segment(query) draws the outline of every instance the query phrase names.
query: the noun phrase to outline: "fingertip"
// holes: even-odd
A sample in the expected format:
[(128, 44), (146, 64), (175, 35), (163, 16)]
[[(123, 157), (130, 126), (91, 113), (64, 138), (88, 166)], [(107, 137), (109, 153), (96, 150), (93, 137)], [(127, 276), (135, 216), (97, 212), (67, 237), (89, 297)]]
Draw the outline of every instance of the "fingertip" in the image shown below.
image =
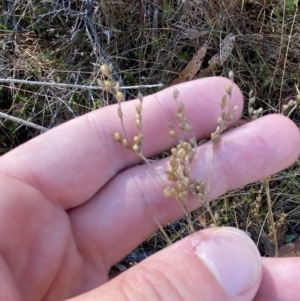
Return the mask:
[(283, 138), (288, 145), (291, 145), (291, 149), (295, 151), (294, 155), (296, 160), (300, 153), (300, 133), (299, 129), (295, 123), (289, 118), (281, 114), (271, 114), (264, 117), (264, 118), (268, 119), (272, 119), (272, 122), (274, 126), (274, 132), (275, 132)]
[(201, 240), (195, 247), (195, 252), (203, 262), (207, 266), (229, 298), (228, 299), (234, 298), (234, 300), (252, 300), (258, 289), (262, 278), (262, 267), (260, 255), (256, 247), (253, 242), (246, 233), (235, 228), (226, 227), (220, 228), (212, 229), (207, 237)]
[(98, 289), (86, 294), (94, 297), (101, 296), (101, 300), (162, 300), (192, 300), (249, 301), (253, 299), (260, 285), (262, 274), (262, 266), (259, 254), (253, 242), (244, 232), (233, 228), (211, 228), (193, 234), (154, 255), (120, 275)]
[(277, 159), (277, 161), (281, 160), (283, 164), (279, 169), (284, 169), (296, 161), (300, 153), (300, 133), (298, 128), (294, 122), (291, 119), (280, 114), (270, 114), (258, 119), (253, 122), (253, 129), (261, 132), (266, 142), (267, 147), (264, 149), (269, 149), (273, 153), (272, 157)]

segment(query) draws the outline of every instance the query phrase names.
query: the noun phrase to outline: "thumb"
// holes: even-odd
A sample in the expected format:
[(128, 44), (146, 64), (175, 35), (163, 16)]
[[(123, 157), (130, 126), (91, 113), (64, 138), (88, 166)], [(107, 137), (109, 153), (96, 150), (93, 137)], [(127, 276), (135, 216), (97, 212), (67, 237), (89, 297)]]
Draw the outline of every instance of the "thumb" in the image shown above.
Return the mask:
[(262, 274), (262, 267), (260, 255), (256, 247), (249, 237), (243, 232), (234, 228), (212, 228), (195, 233), (145, 260), (102, 286), (85, 294), (71, 300), (76, 301), (91, 301), (95, 300), (108, 301), (129, 300), (140, 301), (154, 301), (211, 300), (225, 301), (229, 300), (242, 301), (249, 301), (253, 299), (260, 285)]

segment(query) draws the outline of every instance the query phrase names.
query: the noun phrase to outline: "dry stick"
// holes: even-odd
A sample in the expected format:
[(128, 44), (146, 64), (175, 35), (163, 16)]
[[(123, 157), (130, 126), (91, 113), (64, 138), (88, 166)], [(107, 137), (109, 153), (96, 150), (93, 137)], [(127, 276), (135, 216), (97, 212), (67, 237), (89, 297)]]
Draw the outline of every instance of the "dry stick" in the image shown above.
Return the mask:
[[(6, 79), (0, 78), (0, 83), (16, 83), (32, 85), (48, 86), (65, 88), (66, 87), (83, 89), (100, 90), (105, 90), (100, 86), (92, 86), (73, 84), (60, 83), (52, 82), (44, 82), (32, 81), (16, 79)], [(146, 85), (142, 85), (128, 86), (120, 87), (121, 90), (130, 89), (150, 88), (163, 87), (163, 84), (159, 83), (161, 84)]]
[(31, 127), (38, 130), (42, 132), (45, 132), (49, 130), (49, 129), (46, 128), (41, 126), (25, 120), (9, 115), (2, 112), (0, 112), (0, 118), (8, 119), (9, 120), (13, 122), (15, 122), (19, 124)]

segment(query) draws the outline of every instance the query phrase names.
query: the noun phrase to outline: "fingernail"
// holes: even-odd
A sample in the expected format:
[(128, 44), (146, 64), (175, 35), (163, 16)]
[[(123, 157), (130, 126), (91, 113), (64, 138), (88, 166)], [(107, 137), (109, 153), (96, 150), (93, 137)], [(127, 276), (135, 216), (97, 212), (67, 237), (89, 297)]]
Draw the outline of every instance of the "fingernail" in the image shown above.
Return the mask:
[(205, 238), (195, 246), (195, 252), (203, 261), (216, 278), (227, 293), (231, 296), (237, 296), (251, 288), (254, 283), (256, 283), (261, 276), (261, 264), (259, 252), (256, 247), (247, 234), (234, 228), (221, 228), (216, 230), (213, 234), (206, 238)]

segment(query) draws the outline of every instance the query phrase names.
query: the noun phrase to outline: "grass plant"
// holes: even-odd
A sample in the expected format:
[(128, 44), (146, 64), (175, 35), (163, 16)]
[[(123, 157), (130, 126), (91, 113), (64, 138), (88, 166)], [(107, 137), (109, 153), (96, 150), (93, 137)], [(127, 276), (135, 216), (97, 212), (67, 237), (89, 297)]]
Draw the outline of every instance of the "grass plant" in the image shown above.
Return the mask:
[[(237, 123), (241, 125), (266, 114), (281, 113), (287, 116), (300, 127), (299, 64), (300, 41), (298, 1), (291, 0), (277, 1), (201, 1), (144, 1), (111, 0), (65, 1), (11, 1), (3, 0), (0, 5), (0, 78), (12, 80), (0, 83), (0, 111), (17, 119), (28, 121), (47, 130), (69, 120), (103, 106), (118, 102), (118, 114), (122, 130), (118, 133), (111, 133), (116, 141), (138, 155), (151, 167), (151, 161), (144, 156), (143, 141), (143, 96), (161, 89), (152, 85), (160, 83), (167, 87), (173, 81), (201, 47), (206, 44), (207, 52), (197, 78), (209, 65), (209, 60), (220, 52), (220, 41), (231, 32), (235, 37), (235, 46), (227, 60), (217, 68), (208, 72), (204, 76), (227, 76), (230, 70), (234, 70), (234, 81), (242, 89), (246, 101), (242, 119)], [(176, 124), (170, 124), (169, 134), (174, 140), (175, 147), (159, 157), (169, 156), (169, 168), (163, 181), (165, 189), (162, 193), (175, 199), (182, 207), (184, 217), (165, 227), (142, 244), (138, 249), (157, 250), (183, 237), (192, 231), (213, 225), (224, 226), (234, 226), (245, 230), (257, 244), (262, 255), (275, 256), (281, 245), (300, 236), (300, 181), (300, 160), (289, 168), (268, 178), (227, 193), (209, 205), (205, 197), (211, 183), (189, 178), (190, 169), (197, 144), (184, 107), (180, 101), (180, 92), (174, 90)], [(2, 118), (0, 122), (0, 153), (4, 153), (40, 134), (39, 130), (27, 124), (20, 125), (11, 119)], [(136, 136), (128, 137), (123, 122), (122, 101), (128, 101), (137, 97), (139, 101), (136, 108)], [(220, 138), (220, 134), (226, 127), (226, 123), (234, 113), (226, 110), (232, 87), (224, 87), (225, 98), (220, 100), (221, 112), (217, 127), (212, 135), (212, 153)], [(186, 203), (186, 194), (193, 194), (202, 205), (202, 209), (188, 214)], [(122, 89), (129, 86), (140, 86), (140, 92), (134, 87)], [(32, 85), (29, 81), (47, 84)], [(24, 82), (12, 82), (19, 79)]]

